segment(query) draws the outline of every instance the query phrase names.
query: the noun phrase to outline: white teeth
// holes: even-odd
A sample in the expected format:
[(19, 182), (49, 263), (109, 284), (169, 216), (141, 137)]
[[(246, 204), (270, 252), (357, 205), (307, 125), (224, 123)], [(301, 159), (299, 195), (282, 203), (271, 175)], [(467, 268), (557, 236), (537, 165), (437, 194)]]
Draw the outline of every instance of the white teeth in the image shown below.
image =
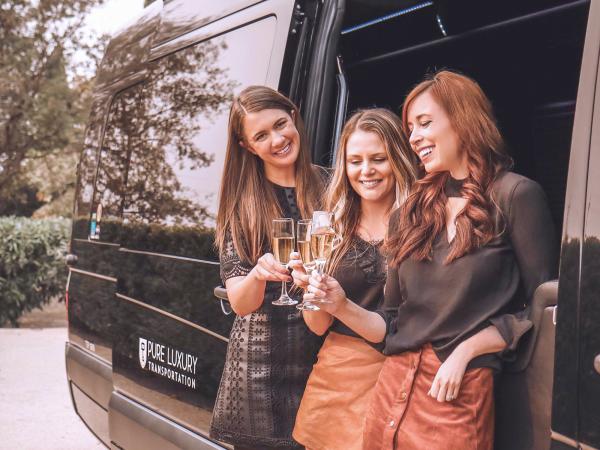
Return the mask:
[(361, 183), (367, 187), (372, 187), (376, 185), (381, 181), (379, 180), (361, 180), (360, 183)]
[(428, 147), (419, 151), (419, 157), (422, 159), (432, 153), (432, 148), (434, 147)]
[(291, 149), (290, 144), (287, 144), (282, 150), (275, 152), (275, 155), (280, 156), (287, 154), (290, 150)]

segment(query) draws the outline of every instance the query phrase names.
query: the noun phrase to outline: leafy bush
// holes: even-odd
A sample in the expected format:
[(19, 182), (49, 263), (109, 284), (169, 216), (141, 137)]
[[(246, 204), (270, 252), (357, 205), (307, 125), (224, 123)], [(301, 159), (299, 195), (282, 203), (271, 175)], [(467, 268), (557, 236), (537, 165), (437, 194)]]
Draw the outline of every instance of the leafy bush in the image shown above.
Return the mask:
[(38, 220), (26, 218), (0, 217), (0, 325), (9, 322), (16, 326), (21, 314), (47, 303), (54, 297), (63, 293), (68, 272), (64, 260), (69, 230), (69, 221), (65, 219), (48, 219)]

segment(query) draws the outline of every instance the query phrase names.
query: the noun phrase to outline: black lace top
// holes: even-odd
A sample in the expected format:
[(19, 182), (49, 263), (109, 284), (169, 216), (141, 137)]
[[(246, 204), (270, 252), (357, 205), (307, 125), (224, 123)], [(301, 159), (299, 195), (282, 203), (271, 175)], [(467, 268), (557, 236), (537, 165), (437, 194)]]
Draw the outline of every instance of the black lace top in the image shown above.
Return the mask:
[[(235, 445), (256, 448), (300, 448), (291, 437), (297, 411), (308, 377), (323, 339), (308, 331), (299, 311), (294, 306), (275, 306), (270, 303), (279, 297), (282, 283), (268, 281), (263, 303), (259, 309), (244, 317), (236, 316), (230, 335), (226, 361), (213, 413), (210, 434), (213, 438)], [(230, 240), (221, 255), (221, 275), (223, 282), (232, 277), (247, 275), (253, 267), (242, 262)], [(273, 185), (284, 217), (300, 219), (295, 189)], [(265, 248), (263, 252), (270, 252), (271, 248)], [(291, 297), (299, 294), (290, 293)]]
[[(384, 288), (386, 277), (386, 262), (380, 251), (382, 241), (368, 242), (355, 235), (351, 248), (344, 256), (332, 275), (340, 284), (346, 293), (347, 297), (360, 306), (370, 311), (374, 311), (380, 307), (383, 300)], [(329, 330), (346, 335), (360, 337), (339, 320), (335, 319)]]

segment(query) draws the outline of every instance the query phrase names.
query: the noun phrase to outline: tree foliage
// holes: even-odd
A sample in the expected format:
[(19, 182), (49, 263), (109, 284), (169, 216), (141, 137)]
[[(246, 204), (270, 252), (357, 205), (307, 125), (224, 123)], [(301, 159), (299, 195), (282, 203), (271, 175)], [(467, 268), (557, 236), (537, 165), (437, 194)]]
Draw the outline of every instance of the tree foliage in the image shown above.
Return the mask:
[(21, 314), (47, 303), (54, 297), (64, 293), (67, 274), (67, 269), (64, 263), (64, 254), (66, 249), (69, 224), (66, 219), (38, 220), (23, 218), (6, 217), (0, 219), (0, 326), (8, 322), (17, 325), (17, 320)]
[[(97, 60), (102, 43), (97, 40), (91, 43), (82, 33), (83, 21), (89, 11), (105, 0), (0, 0), (0, 215), (15, 213), (28, 216), (31, 208), (48, 202), (49, 198), (40, 198), (39, 191), (46, 192), (46, 196), (61, 195), (75, 180), (61, 180), (60, 186), (43, 186), (49, 177), (33, 178), (35, 170), (45, 158), (76, 152), (89, 102), (87, 94), (89, 90), (89, 81), (85, 79), (69, 79), (68, 73), (74, 73), (76, 63), (72, 63), (74, 52), (85, 52), (91, 57), (92, 65)], [(36, 192), (32, 201), (31, 192)]]

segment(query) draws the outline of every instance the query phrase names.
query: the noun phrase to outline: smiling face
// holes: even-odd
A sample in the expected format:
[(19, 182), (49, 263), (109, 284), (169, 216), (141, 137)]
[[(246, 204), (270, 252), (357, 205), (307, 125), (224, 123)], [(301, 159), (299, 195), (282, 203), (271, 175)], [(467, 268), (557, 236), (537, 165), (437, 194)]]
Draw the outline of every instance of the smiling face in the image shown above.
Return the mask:
[(409, 141), (412, 148), (422, 162), (427, 173), (449, 171), (454, 178), (461, 179), (468, 177), (467, 154), (461, 147), (460, 141), (451, 123), (448, 115), (442, 107), (429, 92), (425, 91), (414, 99), (407, 110), (407, 124), (410, 132)]
[(386, 202), (393, 203), (395, 196), (395, 180), (391, 165), (384, 144), (377, 134), (357, 129), (349, 136), (346, 146), (346, 171), (348, 179), (354, 191), (361, 197), (362, 201), (377, 202)]
[(243, 119), (244, 141), (240, 143), (246, 149), (259, 157), (264, 162), (266, 171), (291, 169), (296, 162), (300, 149), (300, 137), (292, 117), (288, 112), (277, 109), (266, 109), (261, 111), (248, 113)]

